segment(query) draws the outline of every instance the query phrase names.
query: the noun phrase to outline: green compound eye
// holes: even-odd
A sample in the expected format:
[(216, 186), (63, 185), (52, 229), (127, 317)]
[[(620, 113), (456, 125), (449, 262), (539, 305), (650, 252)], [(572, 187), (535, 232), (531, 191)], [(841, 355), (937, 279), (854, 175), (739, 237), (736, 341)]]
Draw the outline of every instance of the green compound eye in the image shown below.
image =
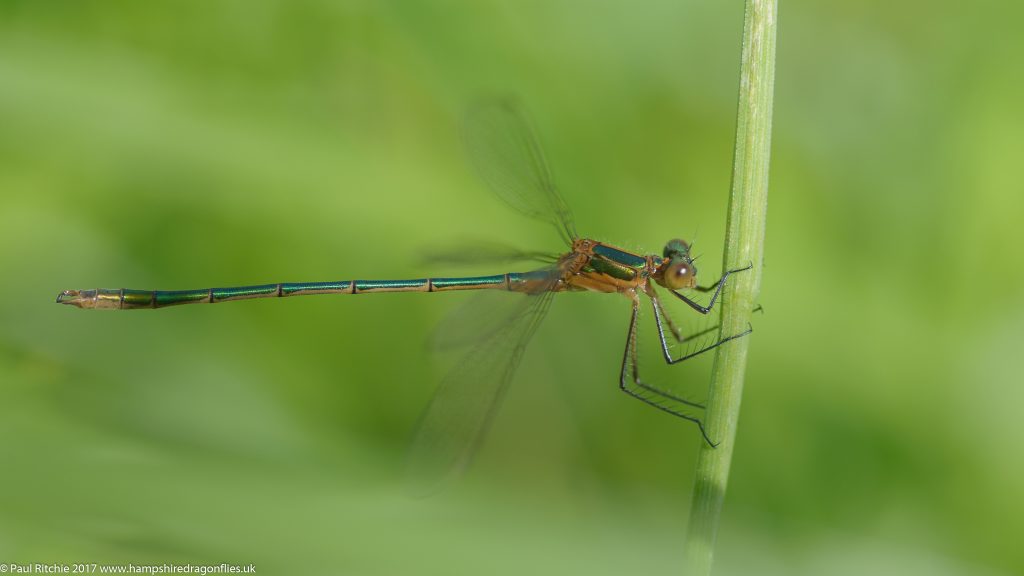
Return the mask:
[(690, 246), (684, 240), (678, 239), (674, 239), (667, 243), (663, 251), (663, 257), (670, 258), (676, 258), (686, 256), (689, 254)]

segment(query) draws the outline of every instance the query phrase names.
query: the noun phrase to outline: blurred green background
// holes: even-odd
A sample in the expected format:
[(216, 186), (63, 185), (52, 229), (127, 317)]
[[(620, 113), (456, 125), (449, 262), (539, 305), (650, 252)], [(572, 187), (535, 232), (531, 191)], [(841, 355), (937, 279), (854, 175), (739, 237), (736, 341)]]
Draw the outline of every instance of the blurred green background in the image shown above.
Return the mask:
[[(86, 312), (52, 304), (61, 288), (115, 287), (178, 289), (285, 281), (456, 275), (464, 270), (430, 268), (418, 257), (423, 249), (481, 239), (538, 249), (559, 250), (554, 233), (503, 208), (469, 170), (455, 129), (463, 109), (484, 95), (515, 93), (531, 108), (558, 181), (584, 234), (649, 253), (676, 236), (695, 238), (705, 281), (719, 273), (735, 117), (742, 2), (661, 1), (267, 2), (0, 2), (0, 527), (0, 562), (254, 563), (261, 574), (679, 574), (698, 433), (693, 426), (656, 412), (618, 392), (616, 378), (628, 320), (628, 303), (611, 295), (560, 295), (525, 358), (491, 434), (465, 481), (435, 498), (412, 500), (403, 492), (402, 463), (414, 423), (451, 360), (430, 354), (424, 344), (434, 327), (466, 294), (301, 298), (123, 313)], [(768, 312), (756, 318), (743, 411), (716, 560), (720, 574), (1024, 574), (1024, 389), (1022, 385), (1024, 198), (1021, 3), (867, 2), (783, 2), (780, 12), (772, 183), (762, 304)], [(650, 379), (702, 397), (710, 362), (665, 368), (645, 323), (644, 365)], [(705, 325), (680, 306), (672, 309), (693, 328)]]

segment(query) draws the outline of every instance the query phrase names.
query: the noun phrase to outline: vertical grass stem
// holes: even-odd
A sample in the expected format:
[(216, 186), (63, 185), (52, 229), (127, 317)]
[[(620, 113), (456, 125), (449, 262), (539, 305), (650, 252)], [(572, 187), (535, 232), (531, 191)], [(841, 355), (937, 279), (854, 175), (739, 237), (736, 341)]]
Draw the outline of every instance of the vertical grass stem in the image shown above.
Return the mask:
[[(721, 335), (725, 337), (745, 331), (760, 290), (766, 220), (775, 52), (777, 0), (746, 0), (736, 136), (724, 262), (725, 269), (737, 269), (753, 262), (753, 270), (730, 276), (722, 304)], [(703, 445), (698, 457), (686, 549), (689, 576), (710, 575), (716, 538), (730, 470), (741, 400), (748, 347), (754, 339), (746, 336), (717, 349), (709, 394), (706, 426), (709, 436), (718, 443), (718, 447)]]

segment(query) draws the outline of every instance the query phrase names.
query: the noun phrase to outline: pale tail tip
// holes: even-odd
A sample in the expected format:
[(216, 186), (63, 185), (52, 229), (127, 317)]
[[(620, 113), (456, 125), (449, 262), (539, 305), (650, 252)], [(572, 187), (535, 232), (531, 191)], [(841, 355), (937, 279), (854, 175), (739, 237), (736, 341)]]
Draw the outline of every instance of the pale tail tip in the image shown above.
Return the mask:
[(56, 297), (56, 303), (71, 305), (82, 308), (87, 307), (94, 298), (90, 298), (88, 292), (91, 291), (73, 290), (65, 290)]

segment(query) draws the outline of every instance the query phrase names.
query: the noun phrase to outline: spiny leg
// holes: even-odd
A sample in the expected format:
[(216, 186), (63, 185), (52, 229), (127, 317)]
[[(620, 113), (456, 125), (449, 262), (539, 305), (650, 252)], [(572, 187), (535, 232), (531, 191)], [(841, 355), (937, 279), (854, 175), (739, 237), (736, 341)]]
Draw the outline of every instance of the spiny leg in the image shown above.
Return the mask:
[(751, 262), (747, 267), (736, 269), (726, 271), (717, 283), (713, 286), (703, 287), (697, 286), (695, 289), (702, 292), (714, 291), (712, 298), (707, 306), (703, 306), (674, 290), (669, 290), (673, 295), (680, 299), (695, 310), (703, 314), (708, 314), (712, 309), (724, 286), (727, 279), (731, 274), (749, 270), (753, 267)]
[[(646, 390), (656, 394), (666, 399), (674, 401), (700, 409), (706, 409), (705, 405), (682, 397), (663, 389), (644, 383), (639, 380), (638, 373), (637, 350), (636, 342), (634, 337), (632, 358), (633, 362), (633, 377), (637, 385)], [(648, 294), (652, 299), (654, 306), (658, 308), (663, 316), (671, 322), (670, 318), (665, 314), (660, 301), (650, 288)], [(655, 317), (658, 322), (659, 333), (662, 330), (660, 322), (659, 310), (655, 310)], [(666, 352), (665, 357), (667, 362), (671, 365), (670, 356)], [(662, 337), (662, 342), (663, 352), (666, 346), (663, 334)]]
[[(753, 330), (750, 328), (742, 333), (725, 338), (679, 358), (672, 358), (664, 333), (662, 322), (662, 316), (666, 319), (675, 332), (675, 328), (671, 322), (671, 317), (667, 315), (661, 302), (654, 290), (650, 289), (647, 293), (651, 299), (655, 317), (658, 334), (664, 358), (667, 364), (672, 365), (694, 357), (715, 348), (720, 345), (731, 340), (747, 335)], [(683, 398), (665, 390), (643, 383), (637, 380), (637, 384), (641, 387), (665, 398), (704, 410), (704, 405)], [(685, 339), (680, 339), (681, 342), (712, 331), (719, 327), (717, 326), (690, 335)], [(634, 378), (636, 378), (636, 352), (634, 343)]]
[(684, 337), (681, 330), (677, 327), (672, 318), (665, 309), (659, 298), (653, 298), (652, 300), (659, 309), (662, 317), (665, 319), (676, 341), (681, 343), (696, 336), (714, 329), (715, 327)]
[[(620, 374), (620, 389), (629, 395), (647, 404), (665, 412), (692, 422), (697, 425), (705, 441), (713, 447), (718, 445), (709, 438), (704, 427), (703, 421), (696, 417), (687, 414), (668, 404), (668, 402), (676, 402), (693, 407), (703, 409), (702, 405), (686, 400), (649, 386), (641, 382), (638, 375), (637, 356), (637, 332), (636, 328), (639, 311), (639, 301), (635, 294), (633, 298), (631, 319)], [(630, 388), (627, 377), (631, 377), (633, 383), (641, 389), (660, 398), (652, 398)]]
[[(678, 343), (685, 343), (701, 336), (715, 332), (720, 328), (720, 323), (697, 331), (684, 336), (682, 332), (675, 324), (672, 317), (666, 310), (662, 301), (658, 298), (653, 298), (653, 300), (658, 307), (662, 317), (668, 325), (672, 334)], [(752, 311), (752, 313), (763, 312), (763, 306), (757, 305)]]
[[(669, 365), (673, 365), (679, 363), (713, 349), (729, 341), (742, 337), (751, 333), (753, 329), (748, 322), (748, 329), (740, 333), (723, 338), (708, 346), (704, 346), (693, 352), (685, 354), (678, 358), (672, 358), (670, 350), (664, 334), (662, 319), (663, 310), (659, 299), (652, 289), (648, 294), (652, 301), (652, 305), (654, 312), (658, 334), (664, 358)], [(710, 331), (706, 330), (697, 333), (697, 335)]]

